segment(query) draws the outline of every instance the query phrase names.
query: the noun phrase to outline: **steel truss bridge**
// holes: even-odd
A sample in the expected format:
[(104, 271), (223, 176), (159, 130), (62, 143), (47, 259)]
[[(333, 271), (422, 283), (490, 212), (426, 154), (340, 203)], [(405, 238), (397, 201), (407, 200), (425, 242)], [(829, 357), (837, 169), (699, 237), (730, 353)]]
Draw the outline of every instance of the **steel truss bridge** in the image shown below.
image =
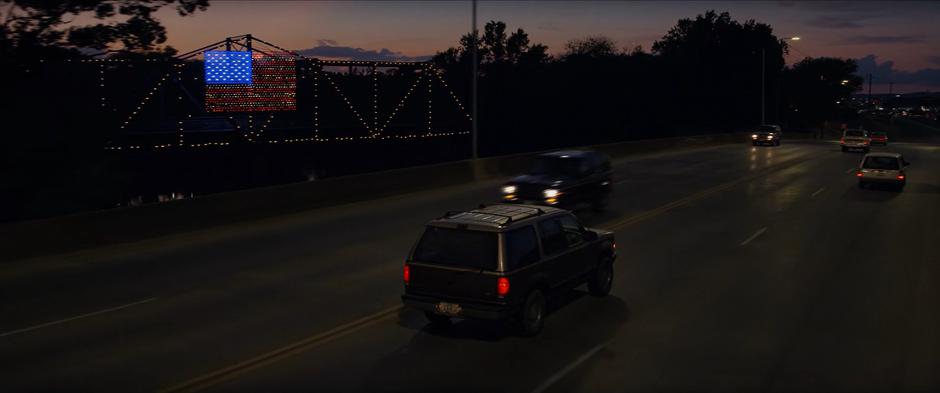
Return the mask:
[[(417, 139), (468, 135), (472, 120), (462, 100), (448, 84), (443, 74), (429, 62), (394, 61), (330, 60), (308, 57), (247, 34), (225, 39), (179, 55), (168, 61), (130, 60), (103, 57), (79, 61), (99, 67), (100, 87), (106, 86), (107, 71), (123, 67), (155, 66), (159, 71), (145, 90), (122, 102), (113, 102), (104, 91), (99, 99), (101, 108), (108, 111), (115, 121), (113, 139), (105, 148), (109, 150), (159, 150), (205, 148), (250, 144), (292, 144)], [(261, 111), (214, 113), (206, 110), (204, 74), (201, 58), (207, 51), (222, 50), (248, 51), (267, 56), (286, 56), (296, 62), (297, 102), (296, 111)]]

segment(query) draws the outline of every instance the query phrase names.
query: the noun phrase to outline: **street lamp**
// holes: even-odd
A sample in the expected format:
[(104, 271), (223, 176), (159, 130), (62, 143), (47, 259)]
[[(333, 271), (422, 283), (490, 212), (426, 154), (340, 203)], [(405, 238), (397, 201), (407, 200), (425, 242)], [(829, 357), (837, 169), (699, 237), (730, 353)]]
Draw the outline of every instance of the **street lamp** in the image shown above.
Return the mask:
[[(766, 47), (762, 47), (761, 58), (761, 124), (766, 124), (765, 114), (766, 110), (765, 99), (766, 82), (765, 75), (766, 70), (765, 65), (765, 57)], [(787, 37), (781, 38), (781, 41), (799, 41), (801, 38), (798, 36), (794, 36), (792, 37)]]

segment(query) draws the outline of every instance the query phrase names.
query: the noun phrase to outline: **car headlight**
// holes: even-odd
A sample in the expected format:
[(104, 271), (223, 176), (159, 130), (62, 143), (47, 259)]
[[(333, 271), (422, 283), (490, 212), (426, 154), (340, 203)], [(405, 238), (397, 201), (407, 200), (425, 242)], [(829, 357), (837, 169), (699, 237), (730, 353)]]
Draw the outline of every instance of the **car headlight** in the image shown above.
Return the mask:
[(775, 137), (772, 135), (768, 135), (767, 139), (772, 139)]
[(753, 134), (751, 135), (752, 139), (754, 139), (758, 138), (758, 135), (757, 134)]
[(505, 194), (512, 194), (516, 192), (518, 187), (510, 185), (509, 186), (505, 186), (502, 188), (502, 192)]
[(558, 197), (561, 193), (559, 190), (555, 189), (547, 189), (543, 191), (543, 194), (545, 198), (554, 198)]

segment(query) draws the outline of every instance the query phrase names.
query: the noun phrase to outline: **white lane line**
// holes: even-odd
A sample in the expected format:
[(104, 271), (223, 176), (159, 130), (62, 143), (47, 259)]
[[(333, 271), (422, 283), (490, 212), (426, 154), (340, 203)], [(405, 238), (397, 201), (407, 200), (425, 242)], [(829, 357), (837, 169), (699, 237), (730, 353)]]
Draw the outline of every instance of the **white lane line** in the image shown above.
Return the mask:
[(845, 173), (851, 173), (857, 170), (857, 168), (856, 167), (852, 167), (848, 169)]
[(741, 241), (740, 246), (744, 246), (746, 245), (758, 237), (762, 234), (769, 228), (765, 227), (764, 227), (760, 229), (755, 233), (742, 242)]
[(39, 329), (76, 320), (115, 311), (150, 302), (159, 299), (155, 297), (118, 306), (97, 311), (63, 319), (49, 322), (25, 328), (15, 330), (3, 333), (0, 333), (0, 337), (4, 337)]
[(810, 197), (814, 197), (816, 196), (825, 190), (825, 187), (822, 187), (816, 191), (810, 195), (812, 196)]
[(589, 351), (578, 358), (572, 363), (553, 375), (533, 390), (530, 393), (541, 393), (547, 390), (565, 376), (576, 368), (582, 363), (586, 361), (607, 345), (607, 343), (603, 343), (593, 348)]

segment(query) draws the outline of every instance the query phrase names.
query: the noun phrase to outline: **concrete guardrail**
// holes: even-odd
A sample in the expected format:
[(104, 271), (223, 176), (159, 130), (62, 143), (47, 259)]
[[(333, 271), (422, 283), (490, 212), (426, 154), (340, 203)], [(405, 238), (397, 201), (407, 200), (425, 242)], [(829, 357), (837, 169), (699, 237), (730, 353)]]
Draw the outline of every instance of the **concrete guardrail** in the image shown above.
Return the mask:
[[(0, 262), (61, 253), (205, 229), (217, 226), (288, 214), (302, 211), (476, 181), (505, 177), (525, 170), (538, 152), (412, 167), (261, 188), (199, 196), (195, 198), (131, 207), (123, 207), (31, 221), (0, 224)], [(747, 141), (746, 134), (719, 134), (644, 140), (587, 146), (615, 158), (688, 146), (695, 147)]]

